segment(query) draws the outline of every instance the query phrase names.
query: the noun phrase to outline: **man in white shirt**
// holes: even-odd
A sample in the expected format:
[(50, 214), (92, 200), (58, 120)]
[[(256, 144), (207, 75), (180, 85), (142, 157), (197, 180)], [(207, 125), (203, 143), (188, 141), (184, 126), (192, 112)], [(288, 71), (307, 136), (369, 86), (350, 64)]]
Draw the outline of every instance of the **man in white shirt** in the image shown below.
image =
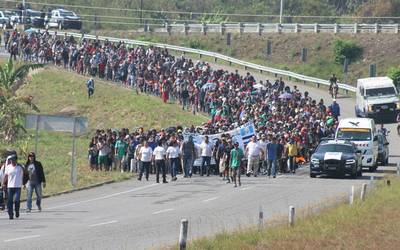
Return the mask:
[(138, 180), (141, 181), (143, 174), (143, 170), (145, 173), (146, 179), (148, 182), (149, 178), (149, 174), (152, 157), (153, 151), (149, 146), (147, 141), (145, 141), (143, 146), (140, 148), (139, 155), (139, 159), (141, 163), (141, 166), (139, 175)]
[(179, 163), (180, 155), (180, 150), (178, 144), (178, 142), (174, 141), (173, 141), (166, 151), (167, 155), (168, 160), (169, 158), (171, 169), (171, 173), (172, 181), (176, 181), (177, 179), (176, 174), (177, 176), (177, 171)]
[(15, 155), (8, 156), (6, 162), (6, 166), (4, 175), (3, 186), (7, 181), (7, 187), (8, 197), (7, 208), (10, 220), (14, 219), (13, 206), (13, 202), (14, 200), (15, 211), (15, 215), (17, 219), (19, 216), (20, 202), (21, 188), (24, 184), (23, 182), (25, 170), (20, 164), (17, 164), (17, 155), (13, 154)]
[(158, 142), (158, 146), (154, 149), (153, 154), (153, 161), (156, 168), (156, 182), (159, 183), (159, 179), (160, 171), (162, 172), (163, 183), (168, 183), (166, 180), (166, 166), (165, 162), (166, 152), (163, 146), (163, 140), (161, 140)]
[(264, 155), (264, 152), (257, 141), (257, 137), (253, 136), (248, 144), (246, 148), (246, 154), (248, 158), (247, 171), (247, 176), (249, 177), (251, 173), (254, 173), (255, 178), (256, 177), (259, 169), (260, 155), (262, 159)]
[[(200, 146), (201, 152), (202, 162), (200, 170), (200, 175), (203, 176), (205, 172), (206, 172), (208, 177), (210, 173), (210, 166), (212, 154), (212, 146), (210, 142), (209, 141), (209, 137), (206, 135), (204, 138), (204, 139)], [(206, 167), (204, 170), (204, 166)]]

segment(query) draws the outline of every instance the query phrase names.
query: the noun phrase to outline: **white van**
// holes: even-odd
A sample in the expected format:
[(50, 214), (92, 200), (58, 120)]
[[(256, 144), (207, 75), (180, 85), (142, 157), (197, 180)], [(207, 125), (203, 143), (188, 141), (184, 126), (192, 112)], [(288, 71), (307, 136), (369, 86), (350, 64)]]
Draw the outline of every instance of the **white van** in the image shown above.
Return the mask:
[(400, 102), (397, 91), (393, 83), (392, 79), (385, 77), (373, 77), (369, 78), (359, 79), (357, 81), (356, 102), (355, 113), (357, 117), (363, 117), (377, 119), (377, 118), (395, 120), (400, 110)]
[(361, 151), (362, 155), (362, 167), (368, 167), (370, 171), (374, 171), (377, 169), (378, 149), (378, 139), (377, 132), (374, 120), (369, 118), (347, 118), (340, 121), (338, 127), (336, 131), (335, 138), (340, 139), (348, 140), (354, 143), (357, 147), (357, 149)]

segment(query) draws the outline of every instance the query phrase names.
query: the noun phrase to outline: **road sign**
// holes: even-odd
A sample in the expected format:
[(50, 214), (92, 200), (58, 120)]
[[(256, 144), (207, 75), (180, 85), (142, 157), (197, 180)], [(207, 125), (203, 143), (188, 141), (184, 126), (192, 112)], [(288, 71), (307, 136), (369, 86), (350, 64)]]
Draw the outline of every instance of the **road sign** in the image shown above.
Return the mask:
[(81, 117), (63, 116), (53, 115), (31, 114), (27, 114), (25, 121), (25, 129), (36, 129), (35, 144), (35, 152), (37, 155), (38, 135), (38, 131), (41, 130), (51, 131), (66, 132), (72, 133), (73, 137), (72, 153), (71, 170), (71, 183), (75, 188), (77, 184), (76, 157), (76, 135), (84, 134), (87, 130), (88, 124), (87, 118)]

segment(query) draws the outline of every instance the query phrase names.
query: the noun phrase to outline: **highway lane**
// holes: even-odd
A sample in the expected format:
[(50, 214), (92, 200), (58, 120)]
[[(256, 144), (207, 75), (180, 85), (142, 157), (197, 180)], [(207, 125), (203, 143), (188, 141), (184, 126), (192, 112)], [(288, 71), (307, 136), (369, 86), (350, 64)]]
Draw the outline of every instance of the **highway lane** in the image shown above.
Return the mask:
[[(154, 184), (154, 175), (151, 182), (140, 182), (133, 180), (104, 186), (93, 189), (50, 198), (44, 200), (44, 209), (42, 213), (21, 214), (21, 218), (10, 222), (4, 212), (0, 216), (0, 249), (141, 249), (177, 242), (179, 223), (182, 218), (189, 218), (189, 239), (214, 234), (223, 230), (233, 230), (250, 225), (256, 224), (259, 206), (263, 206), (265, 217), (269, 219), (288, 211), (288, 205), (294, 205), (298, 208), (312, 206), (341, 195), (348, 194), (352, 185), (360, 187), (363, 182), (368, 182), (370, 175), (378, 177), (393, 171), (393, 167), (381, 168), (379, 173), (365, 173), (364, 177), (356, 180), (348, 179), (320, 178), (310, 179), (306, 168), (295, 175), (283, 175), (276, 179), (268, 179), (264, 177), (244, 177), (242, 187), (236, 189), (216, 177), (184, 179), (180, 178), (176, 183), (162, 184)], [(342, 108), (342, 117), (354, 117), (354, 98), (342, 97), (337, 100)], [(296, 82), (301, 91), (307, 90), (313, 98), (320, 97), (325, 99), (326, 104), (330, 104), (326, 90), (318, 89)], [(389, 138), (391, 155), (400, 155), (400, 149), (395, 145), (398, 140), (393, 125), (388, 125), (392, 132)], [(257, 79), (267, 79), (264, 75), (255, 74)], [(390, 163), (394, 163), (399, 159), (391, 156)], [(217, 65), (233, 71), (236, 68)]]

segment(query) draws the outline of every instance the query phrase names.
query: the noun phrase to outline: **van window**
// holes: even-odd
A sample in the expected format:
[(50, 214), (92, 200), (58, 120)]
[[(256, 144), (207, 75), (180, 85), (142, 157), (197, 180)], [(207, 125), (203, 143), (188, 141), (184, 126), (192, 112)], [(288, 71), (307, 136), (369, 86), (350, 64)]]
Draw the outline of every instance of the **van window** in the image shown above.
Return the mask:
[(396, 95), (396, 92), (394, 87), (385, 87), (387, 88), (382, 88), (366, 89), (366, 96), (369, 97), (376, 97), (383, 96)]
[(372, 137), (371, 136), (371, 130), (366, 128), (339, 128), (337, 134), (337, 139), (340, 139), (354, 141), (370, 141)]

